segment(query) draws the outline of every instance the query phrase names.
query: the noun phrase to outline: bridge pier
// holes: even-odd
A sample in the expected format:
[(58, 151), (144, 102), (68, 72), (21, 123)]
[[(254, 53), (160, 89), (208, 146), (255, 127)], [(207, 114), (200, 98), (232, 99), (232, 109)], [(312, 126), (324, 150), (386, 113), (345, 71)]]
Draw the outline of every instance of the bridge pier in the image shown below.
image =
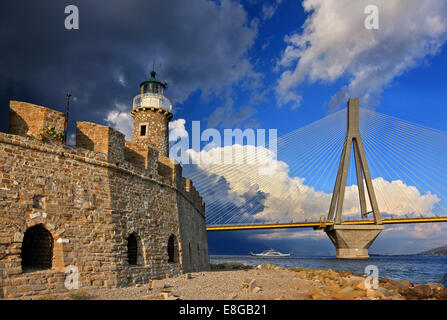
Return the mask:
[(335, 224), (325, 229), (325, 231), (336, 248), (336, 258), (345, 259), (368, 259), (369, 255), (368, 250), (370, 246), (385, 227), (382, 225), (349, 225)]

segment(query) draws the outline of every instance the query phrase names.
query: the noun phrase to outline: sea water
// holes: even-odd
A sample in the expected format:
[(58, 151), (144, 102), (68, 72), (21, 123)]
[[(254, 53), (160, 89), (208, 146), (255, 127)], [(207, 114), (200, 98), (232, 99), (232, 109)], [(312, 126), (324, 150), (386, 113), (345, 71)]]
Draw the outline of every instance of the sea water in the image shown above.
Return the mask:
[(257, 257), (246, 255), (210, 255), (210, 263), (214, 264), (227, 263), (238, 263), (246, 265), (255, 266), (262, 264), (270, 264), (288, 268), (299, 267), (315, 269), (317, 268), (326, 269), (330, 268), (337, 271), (348, 270), (356, 274), (365, 274), (365, 268), (369, 265), (375, 265), (378, 269), (380, 279), (387, 278), (395, 280), (408, 280), (413, 283), (439, 283), (447, 287), (447, 257), (427, 256), (419, 256), (415, 255), (407, 256), (385, 256), (371, 255), (369, 260), (351, 260), (337, 259), (334, 257), (293, 257), (271, 258)]

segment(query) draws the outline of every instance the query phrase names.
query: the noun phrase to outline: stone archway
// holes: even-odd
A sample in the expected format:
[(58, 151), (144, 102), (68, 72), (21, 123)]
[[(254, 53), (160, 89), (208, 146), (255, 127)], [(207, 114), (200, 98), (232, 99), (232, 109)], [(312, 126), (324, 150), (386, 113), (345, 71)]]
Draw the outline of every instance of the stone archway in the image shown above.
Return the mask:
[(167, 246), (168, 254), (168, 262), (171, 263), (178, 263), (179, 261), (179, 257), (178, 242), (175, 236), (175, 235), (172, 234), (169, 238), (168, 241), (168, 248)]
[(132, 232), (127, 239), (127, 256), (129, 265), (137, 265), (138, 257), (138, 241), (136, 235)]
[(42, 224), (38, 224), (27, 229), (23, 238), (21, 251), (22, 267), (22, 271), (30, 271), (34, 270), (51, 269), (53, 256), (54, 240), (52, 235)]

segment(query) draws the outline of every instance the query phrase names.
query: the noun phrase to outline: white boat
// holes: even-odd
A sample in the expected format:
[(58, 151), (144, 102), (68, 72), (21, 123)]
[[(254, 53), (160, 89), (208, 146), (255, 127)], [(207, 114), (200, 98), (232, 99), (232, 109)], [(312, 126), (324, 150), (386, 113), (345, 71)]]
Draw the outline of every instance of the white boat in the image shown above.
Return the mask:
[(288, 253), (281, 253), (272, 249), (268, 249), (270, 250), (266, 250), (261, 253), (254, 253), (250, 252), (250, 254), (251, 256), (266, 257), (272, 258), (277, 257), (288, 257), (292, 254)]

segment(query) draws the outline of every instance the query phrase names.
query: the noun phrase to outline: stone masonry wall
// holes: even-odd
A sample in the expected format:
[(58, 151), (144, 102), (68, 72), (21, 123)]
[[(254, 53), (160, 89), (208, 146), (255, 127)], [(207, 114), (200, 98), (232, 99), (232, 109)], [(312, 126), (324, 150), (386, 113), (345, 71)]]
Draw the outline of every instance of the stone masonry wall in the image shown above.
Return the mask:
[[(132, 136), (132, 142), (136, 144), (140, 144), (152, 147), (154, 149), (158, 150), (160, 155), (167, 157), (169, 156), (169, 145), (168, 136), (169, 132), (168, 125), (169, 121), (172, 117), (172, 114), (159, 108), (151, 108), (143, 107), (137, 110), (133, 110), (131, 114), (134, 119), (134, 126)], [(146, 125), (146, 134), (143, 136), (140, 135), (140, 125)]]

